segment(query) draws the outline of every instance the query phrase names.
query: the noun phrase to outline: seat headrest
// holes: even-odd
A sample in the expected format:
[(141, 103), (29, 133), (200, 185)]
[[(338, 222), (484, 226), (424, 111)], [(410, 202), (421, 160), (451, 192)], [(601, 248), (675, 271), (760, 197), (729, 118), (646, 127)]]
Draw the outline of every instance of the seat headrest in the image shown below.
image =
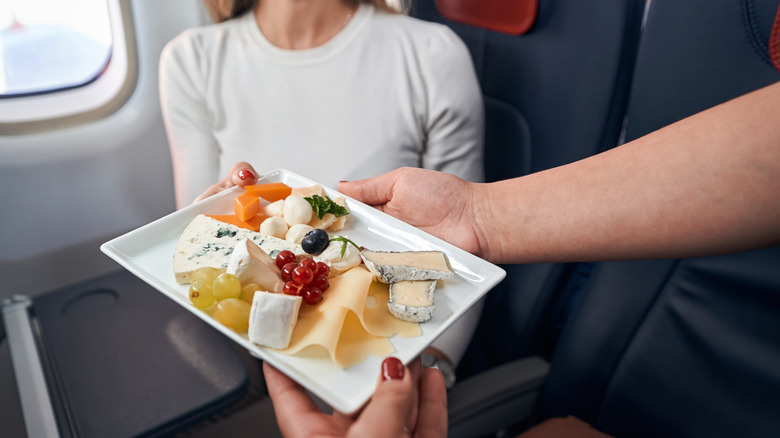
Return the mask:
[(493, 31), (514, 35), (520, 35), (526, 33), (532, 26), (536, 19), (538, 8), (538, 0), (435, 0), (435, 4), (441, 15), (451, 20), (473, 26), (487, 29)]

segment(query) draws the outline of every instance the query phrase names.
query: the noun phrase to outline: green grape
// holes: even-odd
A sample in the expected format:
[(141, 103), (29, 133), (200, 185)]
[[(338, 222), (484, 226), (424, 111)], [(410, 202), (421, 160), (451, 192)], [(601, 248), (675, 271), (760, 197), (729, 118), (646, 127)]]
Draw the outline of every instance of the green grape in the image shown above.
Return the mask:
[(234, 274), (223, 273), (215, 279), (212, 287), (214, 296), (214, 298), (218, 301), (230, 298), (238, 298), (241, 293), (241, 285), (239, 280)]
[(190, 285), (189, 292), (189, 298), (193, 305), (200, 309), (205, 309), (212, 305), (215, 301), (211, 284), (198, 279)]
[(242, 287), (239, 299), (251, 304), (253, 301), (254, 295), (256, 291), (261, 290), (260, 286), (254, 283), (250, 283)]
[(228, 298), (218, 302), (214, 310), (214, 317), (221, 323), (227, 327), (240, 332), (247, 332), (249, 324), (249, 318), (251, 306), (246, 302), (237, 298)]
[(224, 272), (224, 269), (217, 268), (211, 267), (203, 267), (199, 268), (192, 272), (190, 277), (191, 283), (195, 283), (197, 281), (203, 281), (211, 285), (218, 276)]

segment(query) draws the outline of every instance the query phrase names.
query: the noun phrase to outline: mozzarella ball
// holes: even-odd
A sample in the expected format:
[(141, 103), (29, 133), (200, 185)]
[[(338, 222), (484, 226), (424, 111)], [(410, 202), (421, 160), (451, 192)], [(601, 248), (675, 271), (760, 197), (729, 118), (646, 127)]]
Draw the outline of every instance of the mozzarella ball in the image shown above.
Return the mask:
[(265, 216), (272, 217), (283, 217), (284, 213), (283, 209), (284, 205), (284, 200), (279, 200), (269, 204), (263, 208), (263, 212)]
[[(360, 255), (360, 250), (356, 248), (351, 244), (339, 241), (330, 241), (328, 247), (321, 253), (313, 257), (314, 261), (326, 263), (331, 269), (333, 273), (337, 275), (361, 264), (362, 259)], [(341, 255), (342, 248), (346, 248), (343, 258)]]
[(313, 228), (307, 224), (297, 224), (290, 227), (285, 236), (285, 240), (295, 243), (300, 245), (303, 238), (308, 232), (313, 230)]
[(311, 204), (302, 197), (295, 195), (290, 195), (285, 200), (283, 208), (284, 214), (284, 218), (288, 225), (307, 224), (310, 222), (312, 215), (312, 209)]
[(286, 234), (288, 230), (288, 226), (286, 222), (283, 218), (279, 217), (269, 217), (261, 223), (259, 231), (264, 234), (282, 239), (284, 239)]

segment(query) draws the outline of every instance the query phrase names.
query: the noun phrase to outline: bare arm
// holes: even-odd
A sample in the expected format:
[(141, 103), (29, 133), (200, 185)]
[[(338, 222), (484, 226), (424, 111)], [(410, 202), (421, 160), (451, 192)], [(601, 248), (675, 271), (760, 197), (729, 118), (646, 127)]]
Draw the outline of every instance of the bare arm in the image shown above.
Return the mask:
[[(575, 163), (520, 178), (489, 184), (470, 184), (443, 176), (406, 169), (371, 180), (340, 184), (339, 189), (348, 195), (361, 199), (459, 246), (495, 262), (570, 261), (693, 256), (751, 249), (780, 243), (780, 82), (693, 116), (620, 147)], [(435, 193), (429, 190), (438, 182), (449, 188), (449, 200), (436, 206)], [(415, 205), (432, 205), (429, 210), (414, 209)], [(415, 180), (422, 183), (415, 189)]]

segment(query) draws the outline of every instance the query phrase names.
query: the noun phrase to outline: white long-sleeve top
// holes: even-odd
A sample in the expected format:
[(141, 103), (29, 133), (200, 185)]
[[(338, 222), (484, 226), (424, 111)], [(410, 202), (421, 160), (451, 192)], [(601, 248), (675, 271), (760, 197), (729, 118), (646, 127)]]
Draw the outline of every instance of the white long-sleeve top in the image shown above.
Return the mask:
[(353, 180), (377, 175), (405, 165), (446, 171), (473, 182), (482, 179), (483, 105), (476, 77), (466, 46), (448, 27), (386, 12), (363, 5), (340, 33), (324, 45), (308, 50), (283, 50), (271, 44), (262, 34), (252, 12), (226, 22), (185, 31), (166, 46), (160, 60), (160, 92), (163, 113), (173, 159), (177, 202), (179, 208), (189, 204), (210, 185), (225, 177), (231, 166), (240, 160), (250, 162), (259, 172), (282, 167), (334, 188), (339, 180)]
[[(172, 156), (177, 207), (187, 206), (208, 187), (225, 177), (229, 169), (238, 161), (249, 161), (260, 173), (283, 167), (334, 189), (340, 180), (354, 180), (375, 176), (405, 165), (445, 171), (471, 181), (483, 180), (483, 101), (470, 56), (463, 42), (448, 27), (376, 9), (362, 4), (348, 24), (326, 44), (308, 50), (285, 50), (272, 45), (262, 33), (252, 12), (225, 22), (187, 30), (170, 42), (164, 49), (160, 61), (160, 91), (162, 110)], [(458, 362), (466, 345), (460, 337), (470, 338), (476, 318), (464, 318), (447, 333), (435, 345)]]

